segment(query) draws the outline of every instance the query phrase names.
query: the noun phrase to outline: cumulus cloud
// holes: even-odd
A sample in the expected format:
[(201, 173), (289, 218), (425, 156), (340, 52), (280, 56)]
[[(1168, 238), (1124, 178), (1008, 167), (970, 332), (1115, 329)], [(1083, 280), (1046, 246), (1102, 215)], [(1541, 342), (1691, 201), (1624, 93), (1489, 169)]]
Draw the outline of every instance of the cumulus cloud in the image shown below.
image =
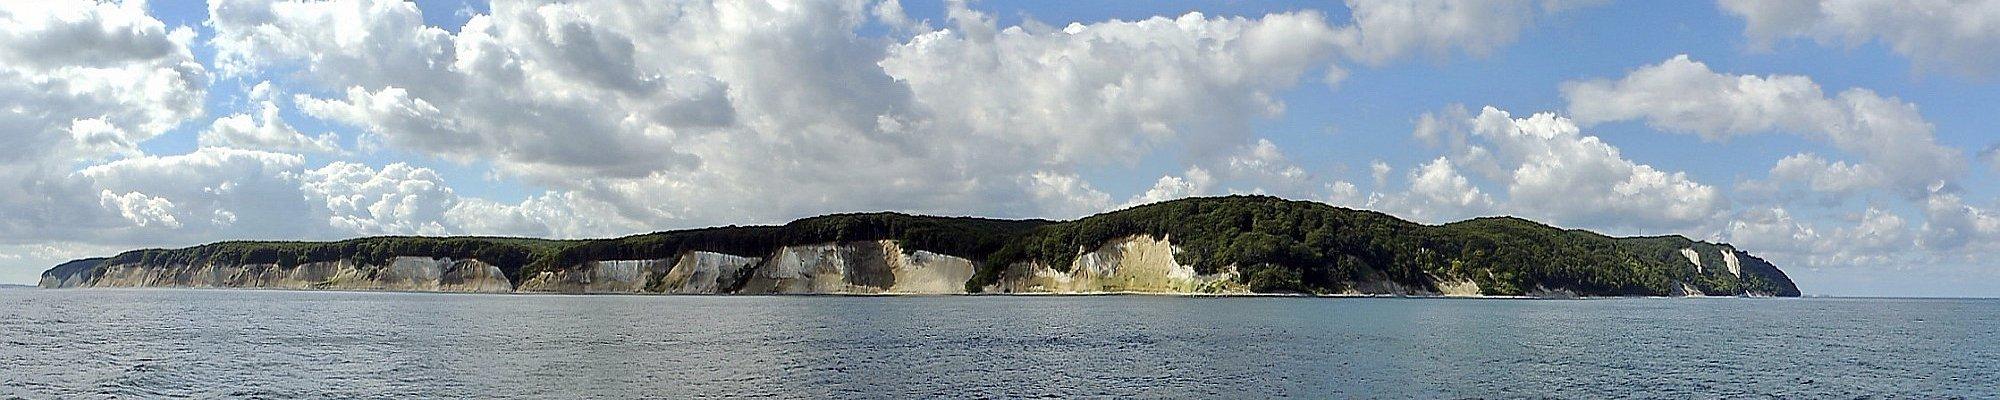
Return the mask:
[(1293, 86), (1306, 71), (1327, 61), (1334, 32), (1317, 12), (1268, 15), (1258, 20), (1239, 18), (1209, 18), (1197, 12), (1170, 18), (1068, 25), (1059, 30), (1010, 27), (1001, 30), (985, 17), (959, 10), (954, 18), (957, 30), (943, 30), (919, 36), (893, 48), (881, 65), (886, 73), (907, 84), (925, 112), (942, 128), (961, 129), (976, 137), (1000, 140), (1019, 153), (1043, 153), (1048, 163), (1072, 163), (1094, 158), (1130, 162), (1161, 144), (1182, 140), (1193, 151), (1230, 148), (1248, 138), (1241, 136), (1251, 118), (1275, 115), (1284, 108), (1272, 97), (1275, 91)]
[[(1377, 160), (1367, 170), (1375, 193), (1365, 195), (1354, 183), (1315, 175), (1252, 128), (1287, 111), (1281, 96), (1310, 78), (1334, 83), (1347, 75), (1339, 58), (1377, 66), (1410, 56), (1487, 55), (1514, 41), (1533, 23), (1580, 3), (1548, 1), (1350, 1), (1352, 25), (1332, 26), (1316, 10), (1241, 17), (1197, 14), (1050, 25), (1032, 21), (1009, 27), (960, 3), (949, 3), (942, 22), (912, 20), (898, 2), (836, 1), (781, 5), (733, 2), (575, 3), (501, 2), (454, 30), (426, 25), (418, 7), (401, 1), (276, 2), (223, 0), (210, 2), (214, 70), (226, 78), (258, 81), (241, 108), (217, 117), (196, 132), (201, 148), (181, 155), (145, 155), (137, 145), (202, 115), (209, 71), (191, 56), (192, 29), (167, 27), (131, 4), (8, 3), (0, 20), (0, 105), (34, 111), (0, 115), (1, 144), (52, 151), (0, 154), (0, 177), (32, 190), (0, 191), (0, 211), (27, 216), (0, 222), (0, 231), (23, 239), (181, 244), (218, 238), (316, 238), (384, 234), (490, 234), (587, 238), (720, 223), (764, 223), (831, 211), (883, 210), (1018, 217), (1075, 217), (1115, 207), (1199, 195), (1262, 193), (1381, 208), (1433, 223), (1505, 212), (1573, 226), (1650, 231), (1684, 230), (1727, 216), (1728, 199), (1684, 174), (1638, 163), (1577, 125), (1634, 119), (1715, 139), (1766, 131), (1799, 132), (1823, 139), (1860, 162), (1802, 153), (1774, 166), (1771, 180), (1840, 193), (1949, 178), (1949, 165), (1914, 106), (1856, 88), (1830, 97), (1803, 76), (1746, 77), (1716, 73), (1682, 56), (1619, 80), (1565, 85), (1577, 122), (1548, 113), (1518, 118), (1497, 109), (1452, 109), (1421, 117), (1415, 136), (1447, 154), (1404, 171)], [(355, 147), (460, 162), (547, 191), (508, 201), (462, 197), (434, 170), (407, 163), (307, 165), (301, 154), (344, 155), (339, 135), (300, 132), (322, 121), (348, 127)], [(1868, 242), (1925, 239), (1941, 245), (1980, 231), (1980, 208), (1947, 204), (1926, 215), (1923, 228), (1888, 211), (1854, 217), (1852, 226), (1818, 229), (1815, 237)], [(1172, 157), (1173, 170), (1140, 193), (1107, 193), (1077, 172), (1149, 163)]]
[(1924, 201), (1923, 210), (1926, 219), (1922, 227), (1922, 245), (1927, 248), (1946, 251), (1977, 250), (1982, 252), (1963, 251), (1962, 254), (1989, 254), (2000, 251), (2000, 212), (1989, 209), (1967, 204), (1959, 194), (1946, 192), (1934, 192)]
[[(1809, 77), (1794, 75), (1740, 75), (1717, 72), (1685, 55), (1634, 70), (1623, 78), (1566, 82), (1561, 89), (1577, 122), (1587, 125), (1619, 121), (1641, 121), (1661, 131), (1695, 134), (1712, 141), (1724, 141), (1736, 136), (1777, 133), (1795, 134), (1829, 146), (1838, 153), (1802, 152), (1780, 159), (1764, 178), (1751, 177), (1737, 186), (1752, 209), (1735, 212), (1717, 237), (1780, 262), (1819, 267), (1859, 267), (1883, 265), (1965, 265), (1967, 254), (1992, 254), (1994, 250), (1970, 244), (1994, 242), (1986, 209), (1962, 202), (1952, 187), (1969, 171), (1966, 152), (1939, 143), (1933, 125), (1920, 114), (1916, 105), (1857, 87), (1829, 95)], [(1897, 211), (1905, 208), (1872, 204), (1862, 213), (1838, 212), (1848, 201), (1878, 191), (1912, 202), (1923, 215), (1921, 227)], [(1743, 7), (1820, 7), (1811, 3), (1761, 2)]]
[(1911, 245), (1912, 233), (1906, 220), (1896, 214), (1871, 207), (1861, 214), (1836, 220), (1829, 224), (1816, 224), (1805, 220), (1784, 207), (1750, 208), (1739, 212), (1721, 232), (1720, 238), (1738, 248), (1753, 252), (1762, 258), (1797, 268), (1885, 268), (1913, 261), (1914, 253), (1907, 251)]
[(1721, 234), (1720, 239), (1779, 263), (1816, 268), (1910, 269), (1930, 265), (1961, 265), (1969, 261), (1979, 261), (2000, 251), (2000, 247), (1989, 244), (2000, 239), (2000, 219), (1989, 210), (1966, 205), (1955, 195), (1941, 194), (1928, 199), (1921, 226), (1892, 211), (1872, 206), (1859, 213), (1846, 213), (1816, 223), (1780, 207), (1755, 208), (1739, 212)]
[(1241, 186), (1231, 189), (1232, 192), (1238, 192), (1281, 195), (1288, 196), (1302, 196), (1312, 191), (1315, 178), (1309, 173), (1295, 163), (1272, 142), (1267, 139), (1259, 139), (1254, 143), (1246, 146), (1237, 154), (1229, 157), (1226, 161), (1229, 181)]
[(162, 198), (150, 196), (137, 192), (129, 192), (122, 194), (115, 194), (109, 190), (103, 190), (100, 195), (100, 204), (105, 208), (115, 210), (123, 217), (139, 227), (145, 227), (151, 225), (156, 225), (168, 228), (178, 228), (182, 225), (174, 215), (174, 204), (169, 200)]
[(1515, 42), (1522, 31), (1537, 19), (1563, 10), (1602, 3), (1602, 1), (1506, 0), (1481, 1), (1413, 0), (1349, 0), (1345, 2), (1351, 11), (1353, 24), (1341, 30), (1341, 46), (1348, 57), (1374, 65), (1378, 65), (1419, 53), (1441, 60), (1455, 51), (1474, 56), (1486, 56), (1502, 46)]
[(1368, 198), (1364, 196), (1357, 186), (1351, 182), (1341, 181), (1334, 181), (1326, 185), (1323, 195), (1317, 197), (1316, 200), (1333, 205), (1351, 208), (1357, 208), (1367, 206)]
[(127, 225), (101, 224), (83, 234), (99, 236), (106, 241), (157, 241), (181, 243), (213, 235), (241, 237), (286, 238), (315, 233), (311, 221), (301, 217), (311, 215), (293, 175), (304, 165), (304, 160), (296, 155), (209, 146), (184, 155), (134, 157), (86, 168), (76, 173), (75, 180), (101, 191), (102, 207), (133, 222)]
[(578, 238), (605, 237), (657, 230), (657, 225), (621, 217), (615, 205), (573, 192), (547, 192), (510, 204), (475, 198), (464, 199), (445, 213), (445, 222), (457, 233), (485, 235), (503, 235), (554, 238)]
[(1449, 158), (1440, 157), (1411, 170), (1408, 177), (1409, 187), (1407, 192), (1386, 200), (1386, 207), (1405, 212), (1405, 217), (1424, 222), (1439, 223), (1485, 215), (1495, 208), (1495, 202), (1490, 195), (1471, 183), (1468, 178), (1460, 174)]
[(13, 282), (36, 282), (45, 267), (80, 258), (95, 257), (112, 254), (129, 249), (120, 245), (107, 245), (67, 241), (51, 241), (31, 244), (0, 244), (0, 266), (13, 265), (35, 266), (37, 268), (0, 268), (0, 281)]
[[(1034, 181), (1031, 186), (1031, 193), (1038, 203), (1056, 205), (1051, 211), (1053, 218), (1074, 218), (1105, 211), (1111, 206), (1111, 195), (1091, 187), (1089, 182), (1074, 174), (1065, 174), (1046, 171), (1039, 171), (1029, 177)], [(1070, 205), (1064, 208), (1063, 204)]]
[(1724, 240), (1740, 248), (1794, 255), (1808, 254), (1822, 243), (1822, 236), (1814, 229), (1796, 220), (1787, 209), (1779, 207), (1749, 209), (1741, 212), (1732, 219), (1724, 233)]
[[(486, 162), (502, 173), (600, 203), (607, 219), (646, 221), (662, 226), (775, 221), (819, 212), (879, 209), (1019, 216), (1067, 215), (1106, 205), (1106, 196), (1065, 172), (1088, 166), (1128, 164), (1169, 149), (1185, 149), (1180, 158), (1248, 179), (1246, 190), (1310, 192), (1313, 186), (1270, 145), (1252, 141), (1250, 123), (1285, 110), (1275, 94), (1333, 61), (1338, 33), (1316, 12), (1278, 13), (1255, 18), (1189, 15), (1051, 26), (999, 26), (992, 18), (953, 2), (945, 25), (935, 28), (902, 15), (899, 4), (838, 1), (780, 6), (756, 3), (498, 3), (489, 15), (474, 15), (456, 34), (423, 24), (418, 8), (395, 1), (283, 3), (220, 1), (211, 4), (218, 69), (231, 76), (252, 76), (295, 68), (303, 78), (295, 102), (304, 114), (366, 130), (360, 142), (465, 162)], [(872, 17), (910, 37), (891, 41), (856, 33)]]
[(298, 155), (219, 147), (204, 147), (185, 155), (136, 157), (84, 168), (72, 180), (96, 191), (105, 218), (81, 220), (56, 232), (41, 232), (42, 237), (87, 239), (110, 243), (157, 243), (190, 244), (222, 237), (242, 239), (330, 239), (364, 235), (441, 235), (458, 234), (563, 237), (604, 237), (650, 230), (644, 223), (607, 217), (619, 214), (602, 203), (571, 192), (551, 192), (512, 204), (459, 196), (435, 170), (397, 162), (378, 168), (351, 162), (334, 162), (318, 168), (307, 168)]
[[(673, 151), (676, 131), (651, 122), (651, 114), (710, 99), (684, 97), (720, 95), (712, 88), (694, 84), (693, 93), (676, 91), (681, 85), (633, 63), (631, 38), (596, 29), (568, 5), (529, 6), (500, 4), (493, 15), (474, 16), (458, 36), (425, 24), (415, 4), (395, 1), (298, 2), (218, 1), (209, 3), (219, 70), (239, 77), (277, 68), (295, 67), (321, 90), (339, 91), (345, 98), (299, 98), (300, 109), (312, 116), (362, 127), (392, 144), (453, 159), (495, 159), (517, 170), (547, 171), (549, 175), (579, 174), (640, 176), (654, 170), (687, 165), (688, 158)], [(664, 60), (686, 60), (682, 54), (662, 54)]]
[[(1233, 18), (1200, 14), (1049, 26), (1033, 21), (1010, 27), (954, 1), (939, 25), (909, 18), (898, 3), (856, 0), (778, 6), (754, 3), (607, 3), (547, 4), (499, 2), (488, 15), (474, 15), (456, 32), (425, 25), (417, 7), (396, 1), (301, 2), (219, 1), (210, 4), (217, 69), (230, 76), (251, 77), (296, 70), (295, 105), (307, 116), (361, 128), (355, 143), (365, 152), (385, 147), (468, 163), (489, 163), (496, 171), (594, 203), (599, 218), (674, 227), (729, 222), (771, 222), (820, 212), (883, 209), (1017, 216), (1073, 215), (1107, 208), (1111, 197), (1070, 172), (1089, 167), (1135, 164), (1143, 157), (1178, 156), (1187, 170), (1132, 198), (1131, 202), (1225, 192), (1314, 197), (1344, 193), (1288, 160), (1275, 144), (1252, 137), (1251, 122), (1285, 112), (1277, 93), (1307, 78), (1343, 77), (1336, 55), (1378, 64), (1415, 53), (1488, 55), (1539, 17), (1574, 6), (1572, 2), (1352, 2), (1354, 26), (1335, 27), (1315, 10)], [(318, 152), (326, 142), (282, 130), (284, 121), (259, 114), (218, 118), (214, 144)], [(887, 39), (857, 34), (868, 23), (881, 23), (896, 33)], [(480, 203), (496, 215), (525, 216), (535, 213), (500, 209), (535, 205)], [(270, 133), (226, 139), (222, 132)], [(1425, 24), (1424, 19), (1459, 21), (1465, 24)]]
[(1897, 53), (1909, 58), (1921, 69), (1939, 69), (1970, 76), (1989, 77), (2000, 68), (2000, 55), (1991, 50), (2000, 47), (2000, 5), (1989, 1), (1967, 0), (1894, 1), (1888, 0), (1720, 0), (1722, 10), (1746, 20), (1745, 34), (1759, 47), (1767, 48), (1779, 40), (1794, 38), (1810, 38), (1824, 44), (1841, 44), (1852, 47), (1878, 41)]
[(328, 226), (357, 234), (409, 234), (439, 235), (449, 233), (443, 224), (444, 214), (458, 203), (458, 197), (434, 171), (401, 163), (390, 164), (378, 170), (357, 163), (335, 162), (320, 168), (306, 171), (300, 176), (301, 188), (308, 199), (324, 203)]
[(2000, 172), (2000, 143), (1987, 148), (1980, 153), (1980, 159), (1989, 164), (1996, 172)]
[[(1505, 188), (1504, 211), (1566, 225), (1647, 230), (1687, 229), (1721, 218), (1729, 205), (1716, 188), (1695, 181), (1682, 172), (1668, 172), (1627, 159), (1618, 148), (1595, 136), (1584, 135), (1575, 122), (1551, 113), (1541, 113), (1514, 119), (1510, 113), (1488, 106), (1472, 117), (1459, 106), (1421, 117), (1416, 135), (1429, 135), (1441, 143), (1451, 143), (1449, 160)], [(1446, 204), (1475, 204), (1452, 163), (1433, 162), (1412, 173), (1411, 192), (1419, 198), (1436, 198), (1453, 192)], [(1421, 194), (1420, 187), (1434, 192)], [(1420, 177), (1428, 182), (1413, 182)]]
[(196, 33), (184, 27), (171, 29), (145, 13), (144, 4), (59, 1), (0, 3), (0, 149), (0, 184), (9, 188), (0, 192), (0, 215), (8, 215), (7, 222), (0, 222), (0, 236), (37, 237), (42, 227), (78, 224), (95, 217), (97, 192), (64, 179), (76, 163), (138, 155), (138, 144), (201, 114), (208, 78), (205, 68), (195, 60), (188, 46)]
[(203, 146), (298, 152), (336, 153), (340, 151), (337, 135), (329, 133), (311, 137), (299, 132), (286, 122), (281, 115), (277, 101), (267, 82), (253, 86), (252, 97), (260, 98), (258, 114), (235, 114), (215, 119), (198, 137), (198, 143)]
[(49, 2), (13, 2), (0, 7), (0, 83), (0, 109), (33, 110), (0, 114), (0, 125), (15, 132), (0, 140), (11, 148), (48, 149), (40, 152), (8, 152), (0, 157), (0, 162), (21, 162), (25, 157), (88, 158), (131, 152), (134, 145), (201, 113), (201, 101), (207, 82), (206, 71), (187, 48), (195, 33), (184, 27), (171, 29), (145, 13), (142, 2), (122, 4), (53, 1)]
[(1130, 198), (1124, 206), (1129, 206), (1189, 197), (1223, 194), (1260, 194), (1294, 198), (1349, 198), (1355, 189), (1351, 183), (1339, 181), (1321, 183), (1320, 179), (1295, 163), (1268, 139), (1260, 139), (1254, 143), (1243, 146), (1210, 167), (1199, 165), (1189, 167), (1180, 175), (1166, 175), (1159, 178), (1149, 189)]
[(1770, 171), (1770, 178), (1780, 183), (1801, 183), (1816, 192), (1840, 195), (1851, 195), (1870, 188), (1883, 187), (1888, 177), (1878, 166), (1865, 164), (1851, 164), (1840, 161), (1829, 161), (1819, 156), (1808, 153), (1801, 153), (1781, 159)]
[(1370, 175), (1374, 182), (1375, 187), (1379, 188), (1386, 187), (1390, 175), (1394, 170), (1393, 166), (1381, 160), (1376, 160), (1370, 163)]
[(1152, 187), (1128, 200), (1127, 205), (1135, 205), (1152, 203), (1213, 193), (1215, 181), (1212, 175), (1207, 170), (1200, 167), (1191, 167), (1180, 176), (1168, 175), (1158, 178)]
[[(1809, 77), (1793, 75), (1754, 76), (1719, 73), (1683, 54), (1655, 65), (1642, 67), (1617, 80), (1596, 79), (1564, 83), (1562, 91), (1576, 120), (1584, 125), (1637, 119), (1663, 131), (1693, 133), (1713, 141), (1737, 135), (1777, 132), (1795, 133), (1824, 142), (1861, 159), (1858, 163), (1845, 164), (1841, 169), (1817, 168), (1819, 172), (1848, 175), (1810, 178), (1823, 181), (1852, 179), (1859, 168), (1879, 187), (1898, 191), (1909, 196), (1919, 196), (1926, 187), (1956, 178), (1966, 169), (1963, 152), (1937, 143), (1933, 126), (1920, 115), (1916, 105), (1856, 87), (1828, 97)], [(1829, 189), (1850, 190), (1846, 185), (1815, 185)], [(1793, 167), (1790, 172), (1808, 172)]]

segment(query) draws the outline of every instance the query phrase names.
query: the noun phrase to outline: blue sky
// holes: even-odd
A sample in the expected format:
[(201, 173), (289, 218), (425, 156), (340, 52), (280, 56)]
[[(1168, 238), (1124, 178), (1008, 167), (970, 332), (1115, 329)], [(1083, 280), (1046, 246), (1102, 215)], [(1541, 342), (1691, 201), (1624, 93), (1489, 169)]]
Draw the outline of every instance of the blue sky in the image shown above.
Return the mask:
[[(711, 225), (778, 222), (825, 212), (889, 210), (941, 214), (1066, 218), (1174, 197), (1254, 192), (1374, 209), (1433, 224), (1483, 215), (1512, 215), (1617, 234), (1674, 234), (1729, 243), (1778, 262), (1811, 294), (1992, 296), (2000, 293), (2000, 231), (2000, 163), (1983, 155), (1998, 144), (2000, 59), (1979, 50), (2000, 43), (1999, 11), (1976, 3), (1941, 2), (1942, 11), (1884, 2), (1375, 1), (959, 2), (856, 0), (783, 4), (529, 4), (470, 2), (157, 3), (12, 5), (0, 72), (70, 85), (167, 79), (181, 84), (62, 94), (31, 86), (0, 88), (0, 104), (33, 111), (0, 126), (30, 154), (1, 161), (0, 178), (20, 184), (22, 196), (0, 197), (0, 211), (18, 215), (0, 246), (0, 282), (29, 282), (52, 262), (146, 246), (180, 246), (230, 239), (322, 239), (381, 234), (478, 234), (597, 237)], [(65, 24), (98, 24), (94, 42), (54, 43)], [(126, 57), (37, 57), (35, 51), (76, 45)], [(79, 120), (104, 121), (111, 133), (91, 137)], [(201, 109), (161, 113), (166, 104), (197, 99)]]

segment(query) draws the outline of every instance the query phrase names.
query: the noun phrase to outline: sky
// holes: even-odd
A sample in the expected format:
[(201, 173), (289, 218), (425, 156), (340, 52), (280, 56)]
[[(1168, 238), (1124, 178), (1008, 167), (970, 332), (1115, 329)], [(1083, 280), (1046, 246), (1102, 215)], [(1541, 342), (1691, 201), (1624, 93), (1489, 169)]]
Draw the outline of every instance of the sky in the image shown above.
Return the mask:
[(282, 2), (221, 0), (206, 2), (0, 2), (0, 283), (30, 283), (56, 262), (147, 247), (179, 247), (223, 240), (322, 240), (374, 235), (494, 235), (583, 238), (732, 224), (774, 224), (823, 213), (864, 211), (1064, 219), (1180, 197), (1256, 193), (1385, 212), (1427, 224), (1503, 214), (1616, 235), (1676, 235), (1732, 244), (1780, 265), (1808, 295), (2000, 297), (2000, 165), (2000, 6), (2000, 2), (1939, 0), (1645, 2), (1544, 0), (1442, 1), (946, 1), (898, 0), (620, 2), (344, 1)]

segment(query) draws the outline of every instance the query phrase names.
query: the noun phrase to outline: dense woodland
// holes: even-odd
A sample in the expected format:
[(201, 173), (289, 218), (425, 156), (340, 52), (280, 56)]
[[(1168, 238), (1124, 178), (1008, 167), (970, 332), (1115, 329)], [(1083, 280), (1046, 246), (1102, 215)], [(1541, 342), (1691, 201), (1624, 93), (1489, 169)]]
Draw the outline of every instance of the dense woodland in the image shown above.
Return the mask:
[[(1165, 237), (1182, 250), (1175, 257), (1200, 272), (1211, 273), (1235, 265), (1244, 284), (1258, 292), (1333, 293), (1357, 282), (1391, 281), (1416, 288), (1438, 280), (1473, 280), (1488, 294), (1513, 295), (1560, 289), (1586, 295), (1667, 295), (1687, 284), (1709, 294), (1753, 292), (1797, 296), (1797, 288), (1774, 266), (1753, 257), (1741, 257), (1744, 273), (1740, 280), (1724, 271), (1717, 257), (1728, 248), (1678, 237), (1613, 238), (1582, 230), (1565, 230), (1517, 218), (1483, 218), (1436, 226), (1417, 224), (1380, 213), (1264, 196), (1232, 196), (1185, 199), (1146, 205), (1065, 222), (919, 216), (891, 213), (839, 214), (802, 219), (780, 226), (736, 226), (662, 232), (600, 240), (557, 240), (487, 237), (373, 237), (330, 242), (223, 242), (189, 248), (136, 250), (112, 257), (103, 264), (140, 263), (155, 265), (216, 263), (293, 265), (312, 262), (347, 260), (380, 265), (395, 256), (471, 258), (498, 266), (512, 281), (546, 270), (575, 267), (589, 261), (669, 258), (693, 250), (762, 257), (781, 246), (884, 239), (900, 241), (904, 249), (929, 251), (982, 261), (968, 289), (974, 291), (1003, 277), (1007, 265), (1032, 261), (1064, 270), (1078, 254), (1135, 233)], [(1679, 251), (1690, 247), (1701, 249), (1705, 273), (1698, 274)]]

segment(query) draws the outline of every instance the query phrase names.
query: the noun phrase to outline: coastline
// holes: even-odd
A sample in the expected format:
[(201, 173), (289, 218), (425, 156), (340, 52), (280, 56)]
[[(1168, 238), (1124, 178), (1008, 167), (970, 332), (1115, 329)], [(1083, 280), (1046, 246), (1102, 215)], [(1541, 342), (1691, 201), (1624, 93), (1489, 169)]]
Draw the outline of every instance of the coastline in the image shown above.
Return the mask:
[[(335, 289), (327, 290), (253, 287), (124, 287), (48, 288), (27, 286), (31, 289), (57, 291), (124, 290), (163, 291), (181, 290), (204, 291), (263, 291), (349, 293), (394, 293), (460, 295), (579, 296), (754, 297), (1114, 297), (1137, 296), (1195, 298), (1285, 298), (1308, 299), (1442, 299), (1465, 300), (1593, 300), (1616, 299), (1688, 299), (1711, 298), (1721, 299), (1740, 298), (1744, 299), (1785, 298), (1774, 296), (1583, 296), (1468, 295), (1327, 294), (1277, 293), (1187, 293), (1130, 291), (1021, 293), (789, 293), (721, 294), (591, 292), (502, 292), (498, 293), (476, 292)], [(1908, 298), (1913, 299), (1959, 299), (1955, 298)], [(1850, 298), (1846, 297), (1817, 297), (1822, 298)], [(1880, 298), (1876, 297), (1852, 297), (1857, 298)], [(1963, 298), (1977, 300), (1983, 298)]]

